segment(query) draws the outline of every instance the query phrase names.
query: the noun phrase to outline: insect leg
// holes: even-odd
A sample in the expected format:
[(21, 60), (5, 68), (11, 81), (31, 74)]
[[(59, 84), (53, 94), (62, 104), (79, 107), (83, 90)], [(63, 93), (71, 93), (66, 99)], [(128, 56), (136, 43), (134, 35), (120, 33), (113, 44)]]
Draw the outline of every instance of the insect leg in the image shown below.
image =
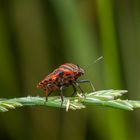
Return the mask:
[(73, 89), (74, 91), (71, 96), (74, 96), (77, 90), (74, 84), (72, 84)]
[(77, 83), (90, 83), (90, 84), (92, 88), (94, 92), (95, 90), (95, 89), (91, 81), (87, 80), (77, 80)]
[(74, 81), (73, 84), (77, 87), (78, 87), (81, 92), (84, 93), (84, 92), (81, 88), (78, 82), (76, 81)]
[(83, 94), (84, 92), (81, 88), (78, 82), (77, 81), (73, 81), (73, 83), (76, 87), (80, 88), (79, 89), (82, 93), (84, 97), (86, 96)]
[(63, 105), (64, 98), (63, 94), (63, 90), (65, 87), (66, 86), (61, 86), (60, 89), (61, 93), (60, 91), (60, 95), (62, 102)]
[(48, 92), (48, 90), (46, 90), (46, 102), (48, 100), (48, 96), (52, 93), (52, 91)]

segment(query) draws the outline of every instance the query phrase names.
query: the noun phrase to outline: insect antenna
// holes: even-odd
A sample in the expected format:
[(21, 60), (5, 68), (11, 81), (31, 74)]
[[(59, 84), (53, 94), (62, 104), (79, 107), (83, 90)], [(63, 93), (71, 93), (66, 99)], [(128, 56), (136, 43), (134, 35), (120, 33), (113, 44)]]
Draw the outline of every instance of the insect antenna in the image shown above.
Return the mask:
[(98, 57), (96, 60), (95, 60), (89, 64), (85, 66), (84, 65), (84, 69), (86, 69), (90, 67), (91, 65), (95, 64), (99, 61), (103, 59), (103, 56)]
[(101, 56), (95, 60), (94, 63), (94, 64), (100, 60), (103, 59), (103, 56)]

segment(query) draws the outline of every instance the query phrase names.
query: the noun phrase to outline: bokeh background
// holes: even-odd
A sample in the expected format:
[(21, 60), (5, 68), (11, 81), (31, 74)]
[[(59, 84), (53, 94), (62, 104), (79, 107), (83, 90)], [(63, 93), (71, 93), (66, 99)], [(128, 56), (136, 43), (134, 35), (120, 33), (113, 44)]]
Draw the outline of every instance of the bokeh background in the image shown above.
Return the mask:
[[(36, 84), (40, 81), (55, 68), (64, 63), (69, 62), (80, 65), (86, 72), (85, 76), (81, 77), (83, 79), (90, 79), (94, 84), (96, 90), (109, 89), (128, 89), (128, 93), (125, 98), (140, 100), (140, 14), (140, 0), (19, 0), (1, 0), (0, 3), (0, 98), (9, 98), (20, 97), (30, 95), (35, 96), (39, 95), (44, 97), (44, 93), (41, 89), (36, 89)], [(74, 140), (140, 140), (140, 110), (138, 109), (132, 112), (102, 107), (91, 107), (78, 111), (70, 111), (66, 113), (65, 110), (45, 107), (28, 107), (20, 109), (12, 110), (6, 113), (0, 113), (0, 140), (7, 140)], [(81, 84), (82, 88), (88, 93), (91, 89), (86, 84)], [(101, 55), (105, 58), (95, 64), (92, 63)], [(72, 88), (66, 89), (64, 93), (71, 96)], [(54, 95), (59, 93), (54, 93)]]

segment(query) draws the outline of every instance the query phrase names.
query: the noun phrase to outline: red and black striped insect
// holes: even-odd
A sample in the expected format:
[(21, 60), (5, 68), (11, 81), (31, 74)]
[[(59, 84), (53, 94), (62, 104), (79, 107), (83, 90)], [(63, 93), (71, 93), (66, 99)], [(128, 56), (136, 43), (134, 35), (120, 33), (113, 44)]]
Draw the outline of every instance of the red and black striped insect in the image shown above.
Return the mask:
[(63, 100), (63, 89), (64, 89), (70, 85), (72, 86), (74, 91), (72, 95), (76, 94), (77, 88), (83, 93), (84, 93), (80, 86), (79, 87), (79, 83), (86, 83), (84, 82), (90, 83), (91, 86), (94, 91), (94, 89), (93, 84), (88, 80), (78, 80), (78, 76), (79, 77), (85, 73), (84, 70), (77, 65), (75, 65), (71, 63), (66, 63), (62, 65), (61, 65), (51, 73), (44, 78), (37, 86), (37, 87), (45, 90), (46, 94), (46, 99), (47, 101), (47, 97), (52, 93), (50, 92), (59, 90), (61, 91), (60, 94), (62, 102), (63, 102), (64, 98)]

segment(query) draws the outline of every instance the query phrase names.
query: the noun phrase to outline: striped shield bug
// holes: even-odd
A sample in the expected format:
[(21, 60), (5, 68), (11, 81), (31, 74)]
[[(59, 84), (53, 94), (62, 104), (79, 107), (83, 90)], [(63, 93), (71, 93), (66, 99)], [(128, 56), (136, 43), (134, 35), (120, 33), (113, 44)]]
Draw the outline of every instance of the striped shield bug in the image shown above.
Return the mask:
[(93, 84), (88, 80), (78, 80), (78, 76), (79, 77), (82, 75), (84, 75), (85, 71), (77, 65), (75, 65), (71, 63), (66, 63), (62, 65), (61, 65), (51, 73), (44, 78), (37, 86), (37, 88), (40, 88), (45, 90), (46, 96), (46, 100), (47, 102), (47, 97), (53, 92), (51, 91), (55, 91), (60, 90), (60, 96), (63, 103), (64, 98), (63, 100), (63, 90), (67, 87), (71, 85), (72, 86), (74, 91), (72, 95), (76, 94), (77, 88), (83, 93), (84, 93), (80, 86), (79, 87), (79, 83), (90, 83), (91, 87), (92, 87), (93, 91), (95, 90)]

